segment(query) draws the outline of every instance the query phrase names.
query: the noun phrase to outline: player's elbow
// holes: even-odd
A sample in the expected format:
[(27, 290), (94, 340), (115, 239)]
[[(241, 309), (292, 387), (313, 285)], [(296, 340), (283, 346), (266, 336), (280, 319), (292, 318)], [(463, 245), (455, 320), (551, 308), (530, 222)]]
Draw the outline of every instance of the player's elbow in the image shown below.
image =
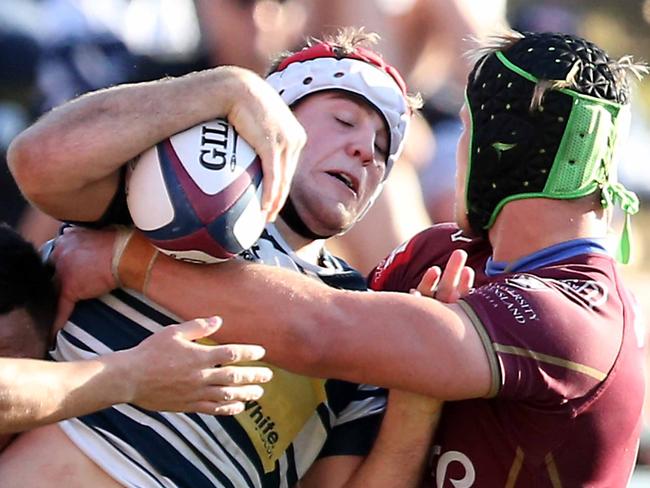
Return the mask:
[(29, 182), (30, 172), (28, 168), (29, 163), (33, 158), (29, 153), (30, 145), (23, 133), (15, 138), (11, 143), (7, 152), (7, 160), (8, 166), (16, 182), (22, 187), (26, 181)]
[(7, 154), (7, 160), (8, 166), (16, 182), (24, 195), (31, 200), (38, 199), (39, 194), (47, 190), (48, 185), (45, 183), (47, 180), (42, 173), (43, 168), (47, 166), (48, 157), (44, 152), (43, 145), (35, 131), (27, 130), (16, 137), (9, 146)]

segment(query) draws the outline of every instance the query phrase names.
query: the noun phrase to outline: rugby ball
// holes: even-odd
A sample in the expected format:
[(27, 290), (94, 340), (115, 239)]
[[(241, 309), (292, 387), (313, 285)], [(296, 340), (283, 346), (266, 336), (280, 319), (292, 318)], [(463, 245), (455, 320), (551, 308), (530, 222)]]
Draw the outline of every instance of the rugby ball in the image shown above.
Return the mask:
[(265, 214), (261, 211), (262, 173), (260, 161), (252, 148), (225, 119), (216, 119), (198, 125), (162, 141), (139, 156), (128, 166), (126, 184), (127, 204), (135, 226), (146, 235), (159, 250), (178, 259), (194, 262), (212, 263), (228, 259), (247, 249), (257, 241), (265, 226)]

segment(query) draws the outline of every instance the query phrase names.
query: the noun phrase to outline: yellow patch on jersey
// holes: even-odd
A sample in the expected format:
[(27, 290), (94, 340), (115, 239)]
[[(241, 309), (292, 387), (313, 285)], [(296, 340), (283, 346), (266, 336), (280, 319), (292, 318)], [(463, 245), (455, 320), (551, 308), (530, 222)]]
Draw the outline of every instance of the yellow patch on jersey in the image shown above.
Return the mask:
[(246, 403), (246, 410), (234, 417), (246, 431), (256, 450), (263, 464), (266, 473), (273, 471), (277, 461), (283, 454), (315, 412), (318, 406), (325, 401), (326, 395), (324, 386), (325, 380), (310, 378), (294, 374), (265, 363), (257, 362), (256, 365), (268, 367), (273, 370), (273, 377), (272, 381), (264, 385), (265, 392), (262, 398), (256, 401), (250, 401)]
[[(246, 410), (234, 417), (246, 432), (258, 454), (266, 473), (273, 472), (276, 463), (300, 432), (306, 423), (316, 411), (317, 407), (326, 401), (325, 380), (300, 376), (263, 362), (236, 363), (241, 366), (252, 365), (269, 367), (273, 372), (273, 379), (264, 385), (264, 395), (260, 400), (246, 402)], [(218, 343), (210, 339), (204, 338), (195, 342), (206, 345), (217, 345)]]

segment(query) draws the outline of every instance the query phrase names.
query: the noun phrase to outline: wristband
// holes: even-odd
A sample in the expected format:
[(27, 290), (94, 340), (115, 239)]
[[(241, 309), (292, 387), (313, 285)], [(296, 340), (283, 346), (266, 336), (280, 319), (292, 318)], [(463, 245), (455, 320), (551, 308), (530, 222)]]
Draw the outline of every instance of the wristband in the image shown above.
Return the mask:
[(117, 233), (113, 249), (111, 265), (111, 272), (118, 288), (122, 288), (123, 284), (120, 279), (118, 269), (119, 263), (126, 247), (130, 239), (134, 232), (133, 228), (129, 228), (122, 226), (116, 226)]
[(146, 295), (146, 290), (149, 283), (151, 273), (159, 251), (141, 234), (132, 230), (127, 230), (125, 235), (118, 234), (113, 259), (113, 269), (116, 280), (120, 286), (132, 289)]

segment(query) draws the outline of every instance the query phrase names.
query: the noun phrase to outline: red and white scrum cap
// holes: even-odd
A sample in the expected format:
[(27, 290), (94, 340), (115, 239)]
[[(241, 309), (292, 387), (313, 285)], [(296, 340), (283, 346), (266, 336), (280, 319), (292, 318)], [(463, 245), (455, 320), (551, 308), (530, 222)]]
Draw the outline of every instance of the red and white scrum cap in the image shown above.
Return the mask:
[(297, 52), (282, 61), (274, 72), (265, 79), (280, 95), (287, 104), (291, 105), (307, 95), (326, 90), (336, 89), (350, 92), (366, 99), (383, 117), (389, 129), (390, 144), (386, 176), (400, 154), (411, 113), (407, 100), (406, 85), (396, 68), (388, 64), (376, 53), (366, 48), (356, 47), (352, 53), (344, 53), (334, 45), (323, 42)]

